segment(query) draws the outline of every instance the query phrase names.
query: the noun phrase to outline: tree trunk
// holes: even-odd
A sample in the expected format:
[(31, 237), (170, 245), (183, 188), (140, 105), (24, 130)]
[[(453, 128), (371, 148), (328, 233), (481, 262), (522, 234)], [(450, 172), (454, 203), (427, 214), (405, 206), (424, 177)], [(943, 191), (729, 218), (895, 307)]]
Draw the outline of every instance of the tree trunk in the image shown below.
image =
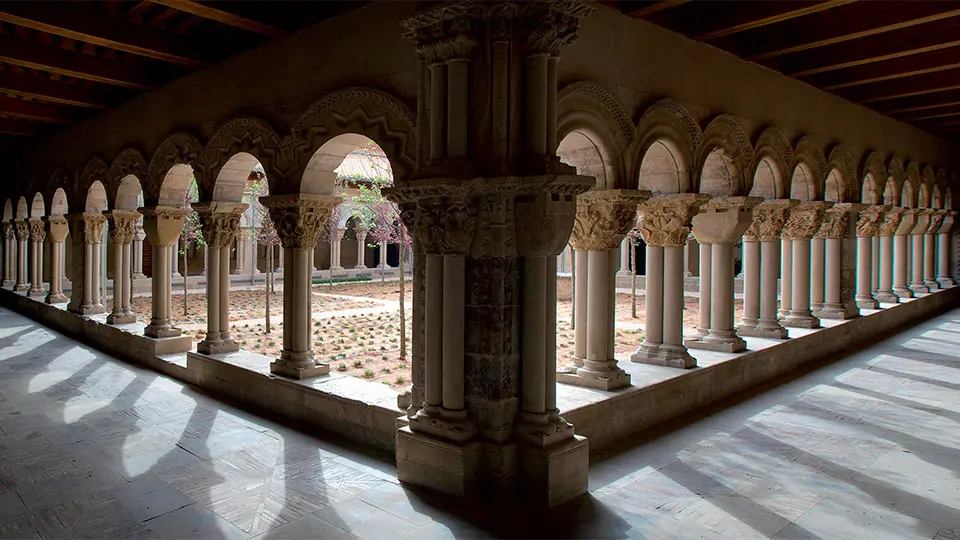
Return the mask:
[(400, 292), (400, 305), (399, 309), (400, 325), (400, 356), (401, 360), (406, 360), (406, 337), (405, 314), (405, 283), (404, 268), (405, 248), (401, 242), (400, 247), (399, 274)]
[(571, 329), (575, 329), (576, 311), (576, 253), (571, 244), (571, 255), (572, 253), (571, 262), (571, 321), (570, 323)]
[(632, 288), (631, 301), (632, 317), (637, 319), (636, 281), (637, 283), (636, 258), (636, 247), (633, 242), (633, 239), (630, 239), (630, 263), (632, 271), (631, 274), (631, 290)]
[(330, 265), (329, 274), (329, 290), (332, 294), (333, 290), (333, 262), (334, 242), (332, 234), (329, 240), (330, 248), (330, 257), (329, 267)]
[[(385, 262), (382, 268), (381, 266), (381, 284), (385, 283), (385, 278), (386, 264)], [(381, 242), (381, 248), (380, 246), (381, 251), (386, 252), (386, 242)], [(385, 256), (381, 255), (380, 260), (385, 261), (387, 260)], [(379, 266), (379, 261), (378, 264)]]
[(265, 281), (266, 302), (265, 303), (266, 307), (265, 312), (265, 333), (269, 334), (271, 332), (270, 321), (270, 299), (272, 286), (273, 264), (272, 244), (268, 244), (267, 249), (268, 254), (267, 261), (267, 273)]
[(184, 316), (185, 318), (188, 314), (187, 291), (187, 277), (188, 273), (187, 268), (187, 251), (186, 247), (183, 247), (183, 268), (182, 272), (183, 278)]

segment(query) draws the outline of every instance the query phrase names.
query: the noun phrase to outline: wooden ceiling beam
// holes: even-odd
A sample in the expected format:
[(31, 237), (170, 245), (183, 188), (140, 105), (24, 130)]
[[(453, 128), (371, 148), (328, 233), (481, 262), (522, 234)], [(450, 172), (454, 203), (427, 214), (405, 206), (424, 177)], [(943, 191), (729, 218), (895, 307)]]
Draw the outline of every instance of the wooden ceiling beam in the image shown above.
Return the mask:
[(60, 124), (67, 124), (73, 122), (78, 119), (77, 114), (71, 114), (61, 106), (48, 103), (37, 102), (3, 96), (0, 96), (0, 115), (6, 115), (10, 117)]
[(207, 63), (197, 58), (198, 51), (204, 51), (203, 47), (191, 47), (188, 41), (162, 32), (120, 20), (114, 20), (66, 3), (57, 4), (56, 10), (41, 2), (2, 2), (0, 6), (0, 21), (107, 48), (113, 49), (194, 68), (206, 67)]
[(635, 18), (643, 18), (658, 12), (684, 4), (691, 0), (662, 0), (647, 2), (645, 6), (628, 11), (626, 15)]
[(834, 93), (855, 103), (866, 104), (900, 98), (923, 95), (953, 89), (960, 88), (960, 67), (955, 69), (908, 78), (898, 79), (844, 89)]
[(955, 104), (960, 104), (960, 90), (950, 90), (936, 93), (910, 97), (876, 103), (872, 108), (884, 114), (891, 115), (898, 115), (918, 111), (930, 110)]
[(134, 67), (101, 59), (90, 55), (74, 53), (53, 47), (43, 46), (6, 35), (0, 35), (0, 61), (19, 66), (97, 82), (139, 90), (151, 90), (159, 85), (158, 81), (145, 75)]
[(286, 30), (240, 16), (191, 0), (151, 0), (152, 2), (182, 11), (197, 16), (248, 31), (271, 37), (284, 37), (291, 34)]
[(951, 48), (877, 62), (816, 74), (801, 78), (804, 82), (830, 91), (889, 80), (911, 77), (952, 69), (960, 67), (960, 46)]
[(737, 12), (748, 13), (752, 16), (763, 10), (757, 8), (765, 4), (776, 4), (790, 6), (792, 9), (767, 16), (736, 23), (729, 21), (722, 27), (712, 31), (693, 36), (693, 40), (708, 41), (745, 31), (782, 22), (842, 6), (853, 2), (856, 0), (827, 0), (814, 5), (799, 7), (803, 3), (793, 2), (776, 2), (754, 3), (747, 9), (742, 8)]
[(128, 93), (108, 88), (94, 88), (52, 80), (48, 77), (14, 72), (9, 69), (0, 70), (0, 93), (7, 93), (80, 107), (102, 110), (106, 110), (113, 104), (130, 97)]
[(914, 122), (919, 121), (953, 117), (960, 117), (960, 105), (949, 106), (938, 109), (925, 111), (919, 111), (909, 116), (904, 116), (899, 119), (905, 122)]
[(40, 125), (36, 123), (19, 119), (0, 117), (0, 134), (19, 136), (37, 136), (41, 131)]

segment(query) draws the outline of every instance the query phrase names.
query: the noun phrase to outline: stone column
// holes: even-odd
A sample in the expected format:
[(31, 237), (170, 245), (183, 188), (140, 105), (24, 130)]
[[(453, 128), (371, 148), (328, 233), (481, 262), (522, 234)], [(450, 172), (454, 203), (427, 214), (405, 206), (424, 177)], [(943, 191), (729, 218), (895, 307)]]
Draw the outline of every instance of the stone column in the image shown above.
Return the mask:
[(756, 235), (755, 227), (751, 226), (743, 237), (743, 261), (742, 265), (743, 281), (743, 298), (744, 312), (737, 329), (739, 335), (741, 327), (755, 329), (759, 321), (761, 300), (761, 245)]
[(377, 267), (379, 269), (384, 269), (388, 268), (387, 257), (387, 248), (388, 244), (385, 242), (380, 242), (379, 257), (379, 263)]
[(355, 229), (357, 240), (357, 262), (356, 269), (366, 269), (365, 260), (366, 243), (365, 242), (368, 231), (365, 229)]
[(911, 245), (911, 280), (908, 287), (915, 293), (928, 293), (930, 290), (924, 281), (924, 261), (925, 257), (924, 246), (924, 236), (931, 223), (931, 217), (935, 211), (932, 209), (915, 209), (915, 223), (914, 227), (909, 234)]
[[(169, 249), (169, 258), (171, 271), (171, 275), (174, 279), (177, 278), (180, 273), (179, 264), (180, 258), (180, 246), (179, 235), (176, 240)], [(186, 268), (183, 268), (183, 277), (186, 278), (188, 272)]]
[(53, 215), (43, 218), (48, 224), (49, 234), (51, 242), (51, 276), (49, 292), (45, 299), (46, 303), (51, 304), (68, 302), (68, 298), (63, 294), (62, 283), (62, 279), (64, 272), (64, 254), (63, 245), (68, 232), (68, 222), (63, 216), (57, 215)]
[(13, 222), (17, 242), (16, 283), (13, 290), (18, 292), (29, 291), (30, 287), (27, 262), (29, 235), (29, 224), (26, 219), (15, 219)]
[(934, 210), (929, 216), (929, 223), (923, 234), (923, 282), (930, 291), (940, 290), (940, 286), (936, 279), (937, 264), (936, 263), (936, 232), (941, 226), (947, 211), (943, 210)]
[(31, 286), (28, 292), (28, 296), (45, 296), (46, 292), (43, 287), (43, 246), (46, 235), (45, 225), (42, 220), (35, 218), (30, 218), (28, 222), (30, 242), (30, 274), (29, 272)]
[(712, 288), (712, 250), (710, 245), (697, 239), (699, 250), (699, 316), (697, 332), (701, 335), (705, 335), (709, 332), (712, 300), (711, 294)]
[(879, 223), (878, 232), (880, 253), (879, 262), (879, 272), (878, 291), (876, 296), (877, 302), (898, 303), (899, 297), (893, 292), (894, 256), (894, 244), (893, 239), (902, 219), (905, 209), (897, 207), (884, 207), (884, 211)]
[(102, 305), (95, 302), (99, 295), (99, 280), (95, 261), (100, 257), (100, 245), (102, 241), (106, 219), (101, 213), (79, 213), (66, 216), (71, 228), (70, 233), (73, 252), (70, 278), (72, 286), (70, 302), (67, 309), (73, 312), (85, 315), (101, 313), (105, 310)]
[(815, 236), (810, 241), (810, 307), (813, 312), (817, 312), (822, 308), (824, 300), (825, 274), (825, 243), (823, 237)]
[(783, 199), (764, 201), (753, 209), (753, 222), (745, 235), (745, 247), (749, 236), (753, 237), (760, 243), (758, 284), (751, 287), (759, 287), (759, 318), (755, 325), (750, 325), (746, 319), (747, 311), (747, 289), (751, 274), (749, 267), (751, 261), (745, 257), (745, 281), (744, 286), (745, 322), (738, 327), (737, 333), (742, 336), (750, 336), (779, 339), (787, 338), (787, 331), (780, 323), (777, 317), (777, 305), (778, 277), (780, 272), (781, 234), (787, 221), (789, 209), (799, 203), (795, 200)]
[(641, 205), (639, 228), (644, 241), (655, 249), (648, 250), (646, 277), (646, 333), (644, 342), (631, 357), (631, 361), (685, 368), (696, 367), (696, 361), (687, 351), (682, 342), (683, 328), (683, 250), (690, 232), (691, 220), (711, 197), (701, 194), (675, 194), (648, 200)]
[(782, 323), (785, 327), (814, 328), (820, 327), (819, 319), (813, 316), (810, 307), (811, 266), (810, 253), (811, 239), (818, 230), (824, 218), (824, 213), (833, 203), (819, 202), (803, 202), (791, 209), (783, 234), (787, 238), (791, 240), (793, 265), (792, 274), (791, 308), (789, 314)]
[(204, 354), (222, 354), (239, 350), (239, 345), (230, 337), (229, 318), (230, 249), (238, 239), (240, 218), (247, 206), (246, 204), (215, 202), (208, 203), (196, 203), (192, 206), (198, 213), (205, 243), (209, 267), (207, 286), (207, 331), (203, 340), (197, 344), (197, 352)]
[(876, 229), (877, 233), (870, 239), (871, 251), (871, 270), (870, 274), (871, 290), (871, 295), (875, 297), (879, 290), (880, 262), (880, 247), (879, 224), (882, 219), (882, 212), (878, 220)]
[(136, 318), (130, 306), (131, 277), (130, 272), (130, 251), (134, 236), (134, 231), (139, 214), (131, 211), (114, 210), (105, 214), (109, 222), (108, 235), (114, 252), (113, 269), (114, 280), (113, 289), (114, 297), (113, 308), (107, 319), (107, 324), (126, 324), (135, 322)]
[(146, 237), (142, 224), (142, 218), (137, 223), (133, 239), (132, 252), (133, 279), (140, 279), (147, 278), (143, 271), (143, 241)]
[(894, 249), (893, 293), (899, 298), (913, 298), (913, 292), (908, 285), (908, 278), (909, 236), (916, 224), (917, 209), (903, 209), (899, 225), (893, 237)]
[(154, 338), (178, 337), (182, 334), (181, 330), (173, 326), (171, 320), (171, 256), (182, 230), (184, 218), (193, 210), (188, 207), (153, 206), (139, 209), (143, 219), (143, 228), (153, 248), (151, 289), (152, 303), (152, 312), (150, 324), (143, 330), (146, 336)]
[(838, 203), (826, 210), (823, 223), (816, 235), (824, 241), (824, 302), (820, 310), (814, 313), (817, 317), (825, 319), (848, 319), (859, 315), (855, 298), (856, 284), (856, 230), (855, 225), (860, 204), (852, 203)]
[(937, 276), (937, 280), (941, 288), (949, 288), (956, 285), (951, 275), (950, 268), (950, 252), (951, 232), (953, 227), (956, 211), (945, 211), (941, 225), (936, 231), (938, 244), (937, 257), (938, 269)]
[(605, 190), (588, 192), (578, 198), (576, 217), (570, 242), (577, 251), (577, 302), (574, 362), (557, 375), (559, 381), (578, 385), (611, 390), (629, 386), (631, 377), (618, 367), (612, 345), (615, 341), (615, 319), (609, 315), (615, 312), (615, 288), (616, 268), (611, 263), (610, 251), (622, 248), (625, 236), (636, 224), (637, 206), (650, 197), (650, 192), (633, 190)]
[(16, 255), (16, 241), (13, 222), (3, 222), (2, 225), (3, 230), (4, 246), (3, 271), (3, 281), (2, 286), (12, 288), (16, 283), (15, 275)]
[(338, 197), (303, 194), (289, 194), (261, 197), (260, 201), (268, 210), (279, 235), (287, 268), (283, 276), (283, 346), (280, 357), (270, 364), (271, 373), (296, 379), (303, 379), (329, 374), (329, 365), (315, 358), (312, 350), (310, 308), (311, 281), (309, 256), (326, 224), (333, 209), (343, 201)]
[(883, 215), (886, 208), (882, 206), (867, 206), (860, 210), (856, 225), (857, 247), (857, 293), (855, 298), (857, 307), (861, 309), (876, 309), (880, 306), (874, 295), (879, 285), (875, 286), (874, 282), (877, 275), (879, 258), (877, 254), (873, 249)]
[(632, 249), (632, 244), (629, 238), (625, 236), (619, 247), (619, 269), (617, 272), (617, 276), (627, 276), (631, 275), (630, 268), (630, 249)]
[(248, 265), (250, 256), (248, 250), (250, 240), (248, 235), (250, 234), (248, 227), (239, 227), (235, 240), (236, 250), (236, 262), (232, 274), (244, 274), (249, 273), (249, 269)]
[[(694, 339), (688, 339), (684, 343), (688, 348), (733, 352), (746, 351), (746, 342), (734, 332), (734, 294), (733, 249), (734, 243), (740, 240), (752, 222), (752, 211), (763, 199), (756, 197), (730, 197), (726, 198), (714, 198), (701, 207), (701, 212), (692, 218), (693, 233), (700, 245), (710, 247), (710, 312), (708, 332)], [(708, 278), (701, 273), (701, 297), (705, 295), (703, 284)]]
[(341, 258), (341, 245), (346, 229), (341, 228), (337, 228), (334, 233), (332, 239), (332, 249), (331, 270), (343, 270)]
[(792, 244), (792, 240), (788, 238), (782, 237), (781, 242), (780, 297), (780, 308), (777, 315), (782, 319), (788, 316), (792, 302), (792, 275), (793, 269)]
[(688, 238), (684, 251), (684, 277), (699, 276), (700, 260), (700, 248), (696, 239), (691, 234)]

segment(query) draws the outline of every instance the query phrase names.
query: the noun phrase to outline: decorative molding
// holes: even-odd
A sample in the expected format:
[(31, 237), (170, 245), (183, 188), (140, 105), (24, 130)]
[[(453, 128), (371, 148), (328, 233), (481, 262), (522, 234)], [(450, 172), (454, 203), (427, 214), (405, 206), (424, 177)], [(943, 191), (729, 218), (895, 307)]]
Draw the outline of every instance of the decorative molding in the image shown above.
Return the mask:
[(329, 219), (333, 209), (342, 202), (343, 198), (318, 195), (292, 194), (261, 197), (260, 202), (267, 207), (281, 241), (282, 246), (286, 249), (313, 249), (316, 245), (320, 234)]
[[(558, 125), (562, 126), (564, 122), (564, 117), (574, 110), (585, 110), (594, 115), (597, 119), (615, 139), (620, 151), (630, 147), (636, 141), (636, 129), (626, 110), (616, 96), (598, 84), (590, 81), (580, 81), (565, 86), (557, 95)], [(558, 141), (565, 134), (558, 132)]]
[(705, 204), (710, 200), (710, 196), (701, 194), (678, 194), (650, 199), (640, 205), (640, 217), (638, 225), (643, 240), (648, 244), (656, 246), (665, 246), (682, 247), (686, 245), (690, 232), (692, 217), (698, 213), (701, 206)]
[[(570, 243), (576, 250), (610, 250), (618, 247), (628, 232), (637, 226), (638, 206), (651, 197), (650, 191), (628, 190), (607, 190), (589, 192), (578, 197), (576, 204), (576, 213)], [(559, 252), (563, 248), (562, 243)]]

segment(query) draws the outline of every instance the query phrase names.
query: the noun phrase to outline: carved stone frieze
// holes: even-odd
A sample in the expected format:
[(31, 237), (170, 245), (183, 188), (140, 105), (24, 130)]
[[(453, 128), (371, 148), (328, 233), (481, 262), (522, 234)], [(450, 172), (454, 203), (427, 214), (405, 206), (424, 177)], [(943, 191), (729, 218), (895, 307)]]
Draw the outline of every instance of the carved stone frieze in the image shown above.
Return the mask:
[(30, 240), (37, 242), (43, 242), (46, 236), (46, 231), (44, 222), (39, 219), (29, 219), (28, 222)]
[(763, 242), (777, 242), (781, 241), (781, 235), (788, 218), (789, 209), (797, 205), (800, 201), (789, 199), (776, 199), (762, 202), (753, 209), (753, 222), (744, 235), (745, 239)]
[(233, 245), (237, 238), (241, 216), (248, 204), (224, 203), (215, 202), (194, 204), (193, 207), (198, 213), (205, 243), (212, 248), (228, 247)]
[(817, 233), (823, 221), (825, 210), (833, 205), (833, 203), (823, 202), (803, 202), (796, 206), (790, 209), (788, 218), (783, 231), (782, 237), (786, 239), (797, 240), (810, 239)]
[(85, 243), (92, 244), (101, 243), (103, 240), (106, 217), (98, 213), (84, 213), (82, 218), (84, 225), (84, 239)]
[(891, 207), (884, 211), (879, 223), (878, 232), (879, 236), (886, 237), (890, 237), (895, 236), (896, 232), (900, 225), (901, 220), (906, 210), (907, 209), (896, 207)]
[(334, 208), (342, 202), (342, 198), (322, 195), (294, 194), (261, 197), (260, 202), (267, 207), (281, 241), (282, 246), (286, 249), (313, 249)]
[(879, 206), (868, 206), (860, 210), (858, 220), (856, 226), (856, 235), (859, 237), (874, 237), (879, 231), (885, 214), (889, 209), (889, 207)]
[(111, 243), (124, 245), (132, 243), (134, 235), (134, 228), (136, 223), (140, 216), (138, 212), (115, 210), (107, 215), (110, 225), (109, 231), (108, 235)]
[(637, 225), (637, 213), (639, 205), (651, 197), (650, 191), (630, 190), (606, 190), (589, 192), (578, 197), (577, 202), (576, 215), (570, 240), (571, 245), (577, 250), (610, 250), (618, 247), (627, 233)]
[(16, 219), (13, 224), (14, 229), (16, 238), (21, 241), (29, 240), (29, 226), (26, 220), (22, 219)]
[(676, 194), (650, 199), (640, 205), (639, 230), (644, 241), (648, 244), (658, 246), (673, 246), (680, 247), (685, 246), (690, 233), (691, 221), (692, 217), (698, 213), (701, 207), (710, 200), (710, 196), (701, 194)]
[(818, 238), (844, 238), (848, 236), (855, 213), (858, 209), (858, 205), (851, 203), (839, 203), (830, 208), (825, 211), (823, 221), (815, 236)]

